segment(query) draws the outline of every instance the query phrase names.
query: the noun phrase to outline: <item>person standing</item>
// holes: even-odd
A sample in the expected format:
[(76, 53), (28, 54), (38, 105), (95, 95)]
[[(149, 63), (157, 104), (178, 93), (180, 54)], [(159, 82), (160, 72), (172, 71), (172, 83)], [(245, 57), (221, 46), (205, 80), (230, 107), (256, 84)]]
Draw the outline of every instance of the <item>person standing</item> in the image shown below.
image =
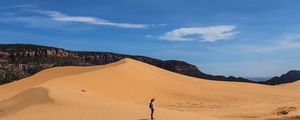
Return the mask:
[(151, 119), (154, 119), (153, 114), (154, 114), (154, 110), (155, 106), (154, 108), (155, 104), (154, 101), (156, 100), (153, 98), (150, 100), (149, 107), (151, 111)]

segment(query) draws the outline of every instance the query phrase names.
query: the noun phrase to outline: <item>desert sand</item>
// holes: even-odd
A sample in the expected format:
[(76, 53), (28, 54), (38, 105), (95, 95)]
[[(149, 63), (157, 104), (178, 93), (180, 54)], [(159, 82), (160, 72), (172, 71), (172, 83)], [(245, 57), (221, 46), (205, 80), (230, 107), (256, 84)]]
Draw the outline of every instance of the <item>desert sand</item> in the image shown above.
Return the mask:
[(45, 70), (27, 78), (4, 85), (0, 86), (0, 120), (149, 120), (150, 116), (148, 105), (150, 98), (156, 98), (156, 107), (155, 116), (156, 120), (300, 120), (300, 82), (297, 82), (283, 85), (271, 86), (247, 83), (231, 82), (213, 81), (190, 77), (168, 71), (131, 59), (125, 59), (108, 65), (87, 67), (58, 67)]

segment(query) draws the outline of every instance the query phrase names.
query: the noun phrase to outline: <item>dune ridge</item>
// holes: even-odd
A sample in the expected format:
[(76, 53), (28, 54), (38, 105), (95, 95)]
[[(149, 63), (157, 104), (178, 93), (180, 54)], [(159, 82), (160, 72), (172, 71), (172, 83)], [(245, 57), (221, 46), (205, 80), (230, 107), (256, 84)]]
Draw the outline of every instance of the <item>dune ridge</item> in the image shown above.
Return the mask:
[[(299, 82), (282, 86), (271, 86), (247, 83), (212, 81), (186, 76), (161, 69), (151, 65), (127, 58), (111, 64), (101, 66), (83, 67), (61, 67), (49, 69), (41, 72), (31, 77), (5, 85), (0, 86), (0, 119), (7, 120), (22, 120), (26, 119), (35, 120), (61, 120), (65, 119), (80, 120), (96, 120), (100, 119), (107, 120), (117, 120), (121, 119), (130, 120), (145, 120), (149, 119), (149, 114), (148, 105), (149, 99), (153, 97), (157, 99), (157, 110), (155, 114), (156, 118), (162, 120), (198, 120), (202, 119), (209, 120), (259, 120), (292, 118), (296, 118), (299, 114), (300, 102), (299, 103), (300, 96), (296, 91), (300, 86)], [(296, 109), (284, 115), (273, 114), (283, 107), (293, 107)], [(32, 101), (30, 102), (14, 102), (10, 103), (10, 101)]]

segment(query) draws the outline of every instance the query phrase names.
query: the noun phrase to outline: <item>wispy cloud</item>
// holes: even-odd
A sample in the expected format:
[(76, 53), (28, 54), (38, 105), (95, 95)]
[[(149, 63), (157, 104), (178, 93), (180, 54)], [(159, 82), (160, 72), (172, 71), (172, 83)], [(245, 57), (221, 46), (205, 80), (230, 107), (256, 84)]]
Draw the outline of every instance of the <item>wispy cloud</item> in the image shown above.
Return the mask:
[(35, 8), (38, 6), (35, 4), (16, 4), (18, 5), (6, 6), (1, 6), (0, 9), (14, 9), (19, 8), (17, 9), (24, 8)]
[(166, 33), (161, 36), (158, 37), (159, 39), (173, 41), (193, 41), (198, 40), (206, 42), (212, 42), (234, 38), (237, 33), (237, 32), (233, 31), (237, 28), (235, 25), (222, 25), (218, 26), (200, 27), (181, 28), (176, 29), (172, 31)]
[(12, 8), (33, 8), (38, 6), (35, 4), (21, 4), (19, 5), (14, 5), (10, 7)]
[(283, 36), (285, 37), (280, 38), (277, 40), (272, 41), (267, 43), (261, 43), (251, 44), (237, 45), (231, 47), (233, 47), (244, 51), (260, 53), (267, 53), (280, 51), (293, 49), (300, 48), (300, 34), (287, 34)]
[[(31, 13), (24, 16), (15, 14), (14, 16), (8, 16), (2, 17), (8, 20), (0, 20), (2, 21), (9, 22), (9, 20), (13, 20), (13, 22), (17, 22), (15, 21), (31, 24), (29, 25), (33, 25), (36, 23), (32, 23), (38, 21), (39, 19), (43, 19), (43, 21), (49, 20), (48, 21), (47, 23), (57, 22), (58, 24), (69, 23), (86, 24), (98, 26), (109, 26), (121, 28), (143, 29), (151, 27), (163, 26), (166, 24), (142, 24), (115, 22), (108, 20), (92, 16), (81, 16), (69, 15), (65, 13), (59, 11), (55, 11), (39, 9), (33, 4), (24, 4), (20, 5), (16, 5), (9, 7), (11, 8), (15, 8), (23, 12)], [(29, 21), (32, 20), (32, 22)]]
[(58, 11), (54, 11), (38, 10), (30, 10), (34, 12), (35, 12), (48, 16), (53, 20), (55, 21), (66, 22), (74, 22), (90, 24), (99, 25), (103, 25), (116, 27), (125, 28), (147, 28), (154, 25), (143, 24), (139, 24), (123, 23), (118, 23), (103, 19), (95, 17), (85, 16), (72, 16), (62, 13)]

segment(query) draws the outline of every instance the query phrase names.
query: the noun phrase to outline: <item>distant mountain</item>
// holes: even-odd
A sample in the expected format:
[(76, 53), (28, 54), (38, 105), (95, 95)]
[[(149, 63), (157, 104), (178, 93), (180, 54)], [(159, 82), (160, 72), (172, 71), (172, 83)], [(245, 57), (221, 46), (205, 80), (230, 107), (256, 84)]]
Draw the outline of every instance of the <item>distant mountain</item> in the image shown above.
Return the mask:
[(269, 80), (274, 77), (245, 77), (246, 79), (250, 79), (249, 80), (258, 82), (263, 81)]
[(130, 58), (138, 60), (167, 70), (186, 75), (194, 77), (202, 78), (211, 80), (228, 81), (245, 82), (249, 82), (253, 83), (254, 82), (244, 78), (231, 77), (217, 76), (206, 74), (202, 72), (194, 65), (192, 65), (183, 61), (172, 60), (168, 60), (164, 61), (159, 59), (152, 58), (144, 56), (135, 56), (131, 55), (119, 54), (108, 52), (94, 52), (76, 51), (72, 51), (59, 48), (43, 46), (27, 44), (0, 44), (0, 84), (4, 84), (30, 76), (42, 70), (53, 67), (62, 66), (84, 66), (101, 65), (110, 63), (118, 61), (124, 58)]
[(296, 70), (292, 70), (288, 72), (287, 73), (282, 75), (279, 77), (273, 77), (272, 79), (265, 81), (259, 82), (259, 83), (272, 85), (276, 85), (285, 83), (289, 83), (294, 82), (300, 80), (300, 71)]

